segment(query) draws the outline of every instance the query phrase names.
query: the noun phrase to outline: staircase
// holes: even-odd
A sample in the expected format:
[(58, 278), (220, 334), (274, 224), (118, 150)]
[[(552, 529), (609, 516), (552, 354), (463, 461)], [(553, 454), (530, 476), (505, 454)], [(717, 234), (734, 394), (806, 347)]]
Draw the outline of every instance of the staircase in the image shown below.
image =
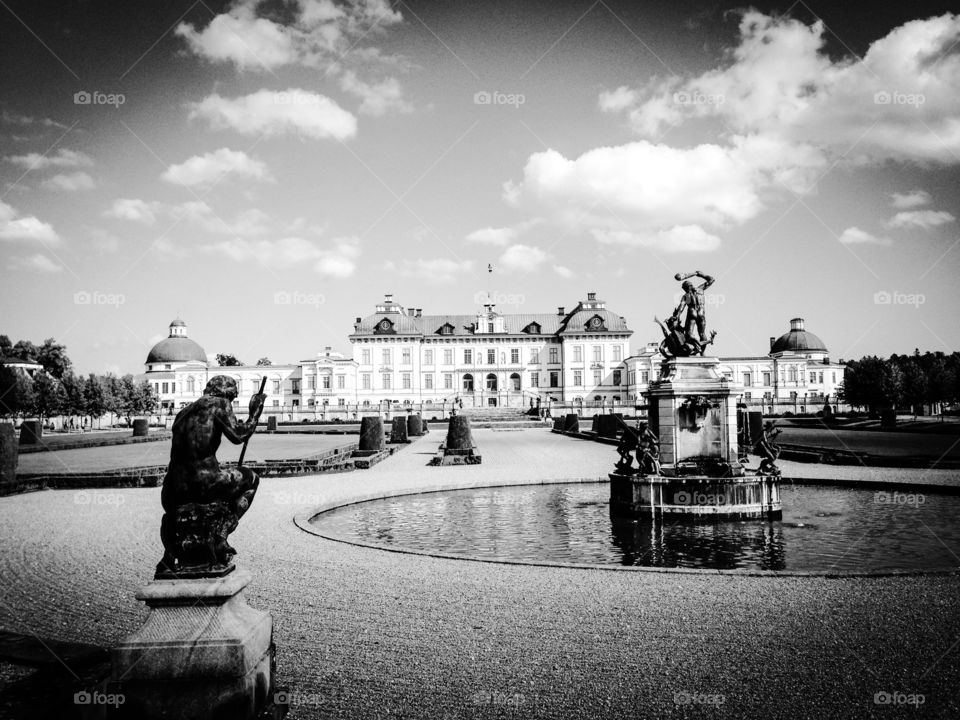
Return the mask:
[(540, 421), (538, 417), (525, 415), (525, 409), (505, 407), (465, 407), (457, 413), (470, 418), (471, 428), (510, 429), (541, 428), (545, 426), (544, 422)]

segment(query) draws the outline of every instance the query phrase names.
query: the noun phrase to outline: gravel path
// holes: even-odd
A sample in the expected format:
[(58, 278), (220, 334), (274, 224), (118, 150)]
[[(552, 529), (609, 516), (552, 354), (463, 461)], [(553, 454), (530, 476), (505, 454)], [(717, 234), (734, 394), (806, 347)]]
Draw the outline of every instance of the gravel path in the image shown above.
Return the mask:
[[(246, 591), (249, 603), (274, 614), (279, 681), (295, 694), (291, 718), (445, 718), (494, 717), (609, 718), (670, 716), (739, 718), (960, 717), (960, 617), (958, 576), (858, 578), (756, 577), (709, 573), (629, 572), (492, 564), (384, 552), (320, 539), (297, 528), (290, 518), (322, 504), (373, 494), (457, 483), (465, 486), (604, 477), (615, 458), (611, 447), (534, 430), (513, 432), (475, 430), (482, 466), (425, 467), (441, 438), (436, 431), (370, 470), (335, 475), (267, 480), (231, 541), (255, 580)], [(92, 503), (77, 505), (74, 491), (47, 491), (0, 499), (0, 629), (110, 645), (138, 626), (147, 614), (132, 594), (147, 581), (158, 556), (159, 489), (97, 490)], [(874, 695), (882, 692), (924, 695), (921, 707), (875, 705)], [(831, 475), (859, 469), (830, 467)]]

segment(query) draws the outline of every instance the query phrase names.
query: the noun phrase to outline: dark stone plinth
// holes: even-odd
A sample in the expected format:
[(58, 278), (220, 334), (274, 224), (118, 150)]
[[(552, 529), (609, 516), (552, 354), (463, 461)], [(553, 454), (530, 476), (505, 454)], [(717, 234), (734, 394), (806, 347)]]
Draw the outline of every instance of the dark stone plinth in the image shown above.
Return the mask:
[(377, 452), (382, 451), (385, 447), (385, 440), (383, 422), (380, 417), (364, 417), (361, 421), (359, 451), (370, 451)]
[(125, 718), (196, 720), (203, 718), (223, 718), (252, 719), (259, 716), (273, 699), (275, 666), (271, 615), (247, 606), (242, 591), (250, 581), (250, 573), (241, 569), (222, 578), (155, 580), (136, 594), (151, 608), (144, 626), (123, 640), (112, 652), (111, 684), (126, 698), (115, 716)]
[(276, 415), (272, 415), (267, 418), (267, 432), (271, 433), (275, 433), (277, 430), (277, 425), (278, 423)]
[(895, 428), (897, 425), (896, 409), (883, 409), (880, 413), (880, 428)]
[(555, 431), (562, 432), (565, 421), (565, 418), (561, 417), (553, 418), (553, 430)]
[(591, 432), (596, 433), (594, 434), (599, 434), (600, 424), (600, 415), (593, 415), (591, 423)]
[(696, 477), (673, 477), (628, 475), (610, 472), (610, 512), (612, 517), (639, 518), (670, 516), (702, 517), (706, 519), (753, 518), (778, 519), (783, 515), (779, 489), (779, 478), (772, 476), (746, 476), (734, 478)]
[(575, 413), (567, 413), (564, 419), (563, 430), (565, 432), (579, 432), (579, 416)]
[(16, 484), (16, 471), (18, 460), (18, 446), (15, 429), (12, 424), (2, 423), (0, 427), (0, 492), (7, 488), (13, 488)]
[(597, 422), (597, 426), (595, 430), (599, 436), (609, 438), (616, 438), (619, 428), (618, 416), (611, 414), (605, 414), (594, 417)]
[(429, 433), (428, 422), (425, 418), (421, 420), (422, 426), (422, 434), (425, 434), (424, 435)]
[(135, 419), (133, 422), (133, 437), (147, 437), (149, 430), (148, 419)]
[(38, 443), (42, 436), (42, 424), (37, 420), (24, 420), (21, 425), (20, 430), (20, 445), (30, 445)]
[(421, 417), (418, 415), (409, 415), (407, 418), (407, 435), (410, 437), (420, 437), (423, 433), (423, 423)]
[(458, 415), (450, 418), (449, 420), (447, 437), (444, 446), (447, 450), (467, 450), (475, 448), (473, 441), (469, 418), (466, 416)]
[(410, 443), (407, 432), (407, 418), (403, 416), (393, 418), (392, 423), (390, 442), (393, 443)]

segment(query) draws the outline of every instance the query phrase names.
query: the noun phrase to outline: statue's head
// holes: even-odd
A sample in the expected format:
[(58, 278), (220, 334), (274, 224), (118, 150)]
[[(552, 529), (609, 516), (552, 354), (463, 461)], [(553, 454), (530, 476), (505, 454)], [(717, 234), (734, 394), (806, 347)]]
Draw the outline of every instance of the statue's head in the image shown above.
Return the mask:
[(235, 379), (224, 375), (218, 375), (209, 380), (204, 390), (203, 394), (224, 398), (231, 402), (238, 396), (238, 387)]
[(686, 292), (690, 292), (694, 290), (694, 286), (692, 282), (687, 280), (682, 283), (682, 289)]

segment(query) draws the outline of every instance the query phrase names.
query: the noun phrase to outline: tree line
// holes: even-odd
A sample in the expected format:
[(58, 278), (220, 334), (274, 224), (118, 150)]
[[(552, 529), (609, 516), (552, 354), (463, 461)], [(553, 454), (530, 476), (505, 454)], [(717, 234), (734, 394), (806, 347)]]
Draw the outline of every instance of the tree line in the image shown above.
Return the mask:
[(866, 408), (872, 415), (884, 410), (895, 409), (908, 410), (915, 413), (924, 405), (951, 405), (960, 402), (960, 353), (956, 352), (949, 355), (939, 352), (921, 354), (917, 348), (912, 355), (893, 355), (888, 359), (872, 356), (867, 356), (847, 363), (843, 383), (838, 392), (838, 400), (852, 406)]
[(13, 344), (7, 335), (0, 335), (0, 357), (38, 363), (43, 369), (32, 376), (20, 369), (0, 364), (0, 417), (35, 417), (40, 420), (61, 415), (89, 417), (91, 422), (107, 413), (125, 417), (129, 423), (134, 416), (154, 414), (159, 400), (147, 380), (137, 381), (131, 373), (123, 376), (90, 374), (85, 377), (76, 375), (64, 346), (50, 337), (38, 346), (23, 340)]

